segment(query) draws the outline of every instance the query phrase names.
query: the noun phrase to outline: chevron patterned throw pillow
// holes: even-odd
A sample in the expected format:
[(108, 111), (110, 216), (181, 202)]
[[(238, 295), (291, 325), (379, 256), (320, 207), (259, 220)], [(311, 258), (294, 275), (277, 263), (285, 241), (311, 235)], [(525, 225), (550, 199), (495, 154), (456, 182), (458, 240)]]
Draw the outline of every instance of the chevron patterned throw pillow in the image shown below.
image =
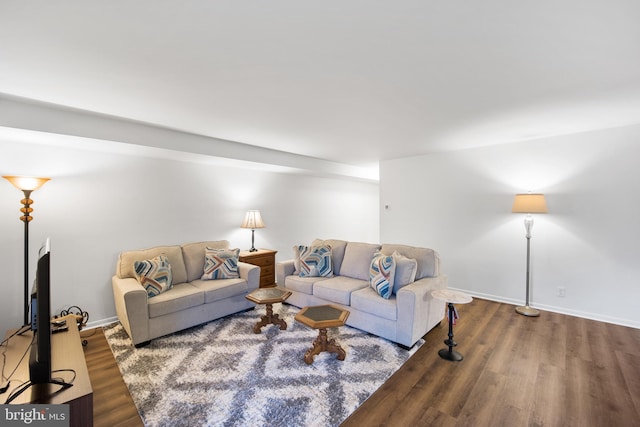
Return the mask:
[(299, 277), (333, 277), (332, 257), (331, 245), (307, 246), (300, 245), (293, 248), (299, 255), (300, 264)]
[(371, 287), (381, 296), (386, 299), (390, 298), (393, 289), (396, 266), (396, 261), (392, 255), (385, 255), (379, 252), (375, 253), (371, 262), (369, 282)]
[(218, 249), (207, 247), (205, 250), (205, 256), (204, 273), (201, 278), (203, 280), (210, 280), (236, 278), (239, 278), (238, 267), (238, 259), (240, 250), (238, 248), (234, 249)]
[(156, 296), (172, 288), (172, 273), (170, 264), (168, 258), (162, 254), (152, 259), (134, 262), (134, 272), (137, 279), (145, 289), (149, 298)]

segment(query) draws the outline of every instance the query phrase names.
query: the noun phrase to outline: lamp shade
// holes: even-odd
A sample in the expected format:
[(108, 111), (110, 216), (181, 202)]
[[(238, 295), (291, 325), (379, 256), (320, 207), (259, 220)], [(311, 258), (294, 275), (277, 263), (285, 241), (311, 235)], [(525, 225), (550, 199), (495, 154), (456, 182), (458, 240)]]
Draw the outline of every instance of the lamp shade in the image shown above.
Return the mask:
[(546, 202), (543, 194), (528, 194), (516, 194), (514, 200), (512, 209), (512, 213), (528, 213), (526, 214), (535, 213), (548, 213)]
[(241, 225), (241, 228), (255, 229), (258, 228), (264, 228), (266, 227), (264, 223), (259, 210), (250, 210), (246, 212), (245, 217)]
[(2, 176), (14, 185), (18, 189), (22, 191), (33, 191), (39, 188), (51, 179), (50, 178), (36, 177), (14, 176)]

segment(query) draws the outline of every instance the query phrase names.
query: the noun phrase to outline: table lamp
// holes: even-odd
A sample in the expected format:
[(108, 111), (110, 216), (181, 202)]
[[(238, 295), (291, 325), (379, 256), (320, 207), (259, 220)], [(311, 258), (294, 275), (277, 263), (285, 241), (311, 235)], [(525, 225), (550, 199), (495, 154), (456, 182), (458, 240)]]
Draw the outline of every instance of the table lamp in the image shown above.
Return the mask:
[(255, 252), (258, 250), (254, 246), (254, 233), (256, 228), (264, 228), (266, 227), (263, 221), (259, 210), (248, 210), (242, 223), (240, 228), (247, 228), (252, 230), (252, 243), (251, 247), (250, 252)]

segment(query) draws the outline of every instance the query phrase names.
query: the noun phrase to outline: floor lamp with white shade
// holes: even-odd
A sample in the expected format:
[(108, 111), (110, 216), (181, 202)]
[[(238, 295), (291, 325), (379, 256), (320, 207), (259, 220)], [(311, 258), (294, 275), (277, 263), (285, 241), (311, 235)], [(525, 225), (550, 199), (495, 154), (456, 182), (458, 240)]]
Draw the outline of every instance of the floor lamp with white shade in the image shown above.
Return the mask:
[(539, 316), (539, 311), (531, 307), (529, 302), (530, 294), (530, 246), (531, 232), (534, 222), (532, 214), (546, 213), (548, 212), (545, 199), (543, 194), (516, 194), (512, 209), (512, 213), (526, 213), (524, 221), (527, 242), (526, 275), (526, 295), (525, 306), (516, 307), (516, 312), (522, 315), (532, 317)]

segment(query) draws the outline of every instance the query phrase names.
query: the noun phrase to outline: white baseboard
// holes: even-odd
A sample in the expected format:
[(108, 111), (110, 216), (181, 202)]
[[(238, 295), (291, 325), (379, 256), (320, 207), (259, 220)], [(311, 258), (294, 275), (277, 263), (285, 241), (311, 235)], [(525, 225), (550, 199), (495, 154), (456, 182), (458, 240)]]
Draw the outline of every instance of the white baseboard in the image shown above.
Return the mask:
[(118, 321), (117, 315), (109, 318), (88, 322), (83, 330), (98, 328), (115, 322)]
[[(577, 310), (573, 310), (549, 305), (539, 304), (532, 304), (532, 306), (540, 310), (558, 313), (598, 321), (604, 322), (637, 329), (640, 329), (640, 322), (633, 321), (628, 319), (617, 318), (594, 313), (590, 313)], [(519, 306), (524, 303), (520, 300), (515, 300), (494, 295), (479, 293), (463, 289), (451, 288), (449, 289), (461, 291), (478, 298)]]

